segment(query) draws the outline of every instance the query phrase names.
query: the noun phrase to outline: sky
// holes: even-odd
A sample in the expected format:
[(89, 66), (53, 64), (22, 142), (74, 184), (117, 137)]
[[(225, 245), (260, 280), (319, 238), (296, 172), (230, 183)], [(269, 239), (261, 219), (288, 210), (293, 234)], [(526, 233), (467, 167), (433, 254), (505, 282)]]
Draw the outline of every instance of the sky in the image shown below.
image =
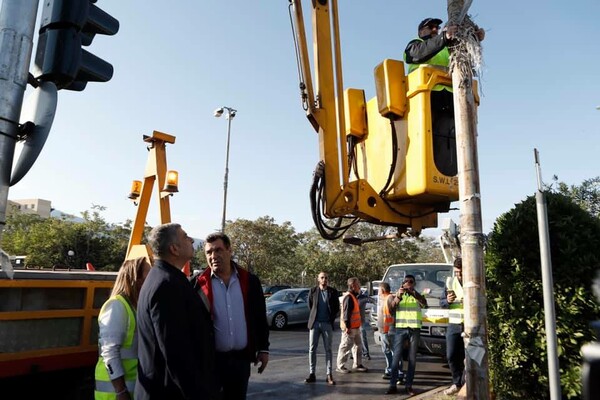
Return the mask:
[[(148, 1), (99, 0), (96, 4), (121, 22), (116, 36), (97, 36), (88, 50), (114, 65), (114, 76), (108, 83), (90, 83), (84, 92), (60, 91), (54, 124), (41, 155), (29, 173), (9, 191), (9, 199), (43, 198), (51, 201), (54, 208), (76, 215), (96, 205), (107, 207), (102, 216), (110, 223), (121, 223), (135, 217), (136, 207), (127, 197), (133, 179), (142, 179), (148, 153), (142, 138), (156, 130), (176, 136), (176, 143), (167, 147), (168, 168), (180, 171), (179, 192), (171, 198), (172, 220), (181, 224), (191, 236), (202, 238), (221, 227), (227, 128), (227, 119), (213, 117), (213, 110), (225, 105), (238, 111), (231, 125), (227, 219), (253, 219), (269, 215), (279, 224), (289, 220), (299, 233), (313, 228), (308, 193), (319, 152), (317, 137), (301, 108), (296, 64), (287, 1), (279, 0), (209, 2), (192, 0)], [(600, 41), (591, 25), (600, 14), (600, 1), (582, 0), (571, 3), (560, 0), (500, 1), (473, 0), (469, 15), (487, 32), (483, 45), (484, 66), (480, 80), (481, 102), (478, 112), (478, 148), (483, 229), (489, 233), (496, 218), (537, 191), (534, 148), (539, 149), (543, 181), (550, 182), (553, 175), (572, 186), (600, 174), (600, 70)], [(385, 58), (401, 59), (405, 44), (416, 36), (416, 26), (426, 16), (447, 20), (446, 1), (348, 0), (339, 3), (344, 86), (364, 89), (368, 99), (375, 95), (372, 69)], [(146, 221), (152, 226), (159, 222), (156, 193)], [(459, 211), (438, 216), (460, 221)], [(310, 1), (303, 1), (305, 12), (310, 8)], [(310, 17), (305, 22), (310, 31)]]

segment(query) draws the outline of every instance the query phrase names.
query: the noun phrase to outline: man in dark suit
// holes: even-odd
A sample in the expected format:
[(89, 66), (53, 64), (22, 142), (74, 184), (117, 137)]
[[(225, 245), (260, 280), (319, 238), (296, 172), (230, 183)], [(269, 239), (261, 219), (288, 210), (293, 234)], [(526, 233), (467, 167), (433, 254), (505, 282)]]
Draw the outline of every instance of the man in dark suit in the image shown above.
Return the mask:
[(215, 361), (213, 328), (210, 315), (205, 309), (201, 300), (192, 288), (180, 268), (194, 256), (193, 239), (189, 237), (179, 224), (170, 223), (157, 226), (149, 234), (148, 241), (154, 255), (154, 263), (140, 291), (137, 313), (138, 355), (138, 376), (134, 395), (137, 400), (192, 399), (215, 399), (217, 391), (214, 382), (214, 365)]
[(259, 365), (258, 373), (262, 373), (269, 362), (269, 329), (266, 317), (266, 306), (261, 284), (258, 277), (237, 265), (232, 259), (232, 249), (229, 237), (220, 232), (209, 235), (205, 240), (204, 251), (209, 268), (198, 277), (199, 294), (213, 318), (215, 336), (217, 384), (221, 391), (223, 400), (245, 400), (251, 369), (250, 364)]
[(339, 312), (340, 305), (339, 300), (339, 294), (337, 290), (328, 286), (328, 275), (324, 272), (320, 272), (317, 279), (318, 285), (310, 289), (309, 304), (310, 311), (308, 323), (309, 335), (309, 375), (305, 380), (306, 383), (312, 383), (316, 381), (315, 370), (316, 372), (316, 357), (319, 338), (322, 334), (326, 357), (326, 380), (329, 385), (335, 385), (332, 373), (332, 339), (334, 322)]

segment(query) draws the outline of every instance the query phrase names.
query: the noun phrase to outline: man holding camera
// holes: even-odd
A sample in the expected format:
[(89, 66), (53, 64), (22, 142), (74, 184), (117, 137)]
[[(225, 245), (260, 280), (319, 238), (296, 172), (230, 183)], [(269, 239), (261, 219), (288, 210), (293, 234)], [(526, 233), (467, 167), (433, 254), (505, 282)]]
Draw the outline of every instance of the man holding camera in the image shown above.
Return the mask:
[(464, 327), (463, 295), (462, 280), (462, 260), (459, 256), (454, 262), (453, 267), (453, 277), (448, 279), (441, 298), (440, 299), (440, 306), (443, 308), (449, 308), (449, 324), (446, 331), (446, 348), (448, 364), (451, 371), (453, 384), (449, 388), (444, 391), (444, 395), (452, 395), (458, 393), (463, 383), (463, 376), (465, 365), (464, 361), (465, 357), (465, 350), (464, 341), (462, 334)]
[(412, 387), (416, 366), (416, 358), (418, 346), (420, 338), (420, 330), (422, 323), (422, 309), (427, 307), (427, 302), (424, 296), (417, 292), (415, 288), (415, 277), (412, 275), (406, 275), (402, 284), (395, 296), (388, 296), (388, 307), (390, 310), (395, 309), (395, 325), (396, 331), (394, 339), (392, 367), (390, 385), (386, 394), (393, 394), (397, 393), (396, 383), (398, 379), (399, 371), (399, 366), (402, 355), (402, 351), (405, 340), (409, 341), (408, 369), (405, 378), (405, 385), (406, 393), (411, 396), (416, 394)]

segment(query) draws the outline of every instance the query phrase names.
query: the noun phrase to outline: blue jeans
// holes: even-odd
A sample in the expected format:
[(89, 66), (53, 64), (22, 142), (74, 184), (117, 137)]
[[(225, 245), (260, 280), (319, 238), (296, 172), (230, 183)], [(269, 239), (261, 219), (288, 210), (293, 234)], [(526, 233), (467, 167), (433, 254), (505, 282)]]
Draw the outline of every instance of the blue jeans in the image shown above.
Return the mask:
[(392, 349), (394, 337), (396, 335), (389, 333), (381, 333), (381, 345), (382, 351), (385, 357), (386, 363), (385, 371), (384, 369), (385, 374), (391, 374), (391, 370), (393, 359), (393, 354)]
[(402, 352), (404, 341), (409, 340), (408, 368), (405, 377), (405, 387), (411, 387), (413, 382), (416, 366), (416, 358), (418, 346), (420, 338), (420, 329), (416, 328), (396, 328), (393, 351), (392, 371), (391, 374), (390, 386), (395, 386), (399, 375), (399, 368), (402, 357)]
[(363, 322), (360, 328), (361, 335), (362, 339), (362, 355), (365, 356), (370, 355), (368, 344), (367, 331), (370, 327), (370, 325), (368, 321), (364, 321), (366, 322)]
[(462, 379), (465, 366), (464, 362), (465, 356), (464, 340), (462, 334), (464, 328), (462, 324), (449, 324), (446, 331), (446, 353), (448, 364), (452, 374), (452, 382), (458, 387), (462, 387)]
[(330, 322), (320, 322), (316, 321), (313, 326), (313, 327), (309, 332), (309, 373), (314, 374), (316, 370), (316, 360), (319, 337), (323, 335), (323, 343), (325, 352), (326, 366), (327, 374), (332, 374), (332, 336), (333, 328)]

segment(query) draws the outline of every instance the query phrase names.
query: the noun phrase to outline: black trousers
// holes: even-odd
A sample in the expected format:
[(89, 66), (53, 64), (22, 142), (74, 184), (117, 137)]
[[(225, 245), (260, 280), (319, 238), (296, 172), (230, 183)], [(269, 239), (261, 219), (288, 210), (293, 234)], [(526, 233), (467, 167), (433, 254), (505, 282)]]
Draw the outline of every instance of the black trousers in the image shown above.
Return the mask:
[(217, 376), (219, 380), (218, 384), (221, 391), (222, 400), (245, 400), (246, 396), (251, 369), (250, 364), (245, 352), (241, 351), (232, 351), (228, 352), (216, 352), (216, 359)]

